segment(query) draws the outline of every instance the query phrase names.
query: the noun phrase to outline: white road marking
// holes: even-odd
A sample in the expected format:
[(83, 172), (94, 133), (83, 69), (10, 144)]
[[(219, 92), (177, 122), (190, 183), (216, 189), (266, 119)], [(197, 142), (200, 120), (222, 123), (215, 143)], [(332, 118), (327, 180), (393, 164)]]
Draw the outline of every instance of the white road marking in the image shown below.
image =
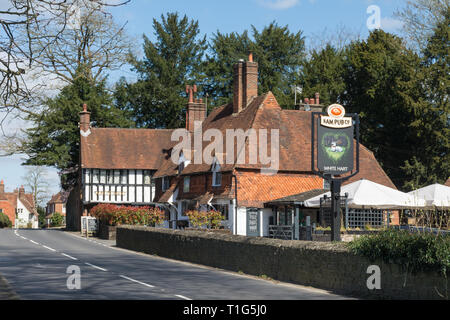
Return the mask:
[(145, 286), (152, 288), (154, 288), (154, 286), (140, 281), (133, 279), (123, 275), (121, 275), (119, 276), (127, 280), (138, 283)]
[(30, 239), (29, 241), (37, 245), (38, 245), (40, 244)]
[(108, 270), (92, 264), (86, 262), (85, 264), (97, 269), (101, 270), (102, 271), (108, 271)]
[(63, 253), (61, 253), (62, 255), (69, 258), (73, 260), (78, 260), (78, 259), (67, 254)]
[(56, 250), (47, 246), (43, 245), (43, 247), (51, 251), (56, 252)]
[(185, 300), (193, 300), (182, 295), (174, 295), (177, 297), (181, 298)]

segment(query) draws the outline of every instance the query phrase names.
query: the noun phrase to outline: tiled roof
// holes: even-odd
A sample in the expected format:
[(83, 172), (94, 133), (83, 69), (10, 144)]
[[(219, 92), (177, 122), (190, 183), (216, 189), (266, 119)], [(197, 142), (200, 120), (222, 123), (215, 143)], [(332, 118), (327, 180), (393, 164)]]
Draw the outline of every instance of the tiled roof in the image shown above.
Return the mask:
[(19, 199), (20, 201), (31, 214), (37, 215), (37, 210), (34, 203), (34, 198), (32, 194), (23, 194), (20, 198), (18, 192), (7, 192), (9, 193), (4, 193), (0, 195), (0, 200), (6, 201), (10, 203), (16, 210), (17, 208), (17, 200)]
[(302, 202), (316, 196), (320, 195), (329, 191), (330, 190), (324, 189), (314, 189), (308, 191), (293, 195), (273, 200), (273, 201), (268, 202), (268, 204), (276, 204), (287, 203), (298, 202)]
[(69, 192), (67, 191), (60, 191), (60, 192), (52, 196), (51, 200), (47, 203), (49, 204), (58, 203), (66, 203), (67, 201), (68, 195), (69, 197)]
[(162, 193), (160, 197), (155, 197), (154, 202), (158, 202), (163, 203), (168, 202), (168, 201), (173, 194), (181, 178), (177, 177), (172, 180), (170, 185), (168, 189), (163, 193)]
[[(212, 128), (220, 130), (224, 138), (223, 146), (226, 146), (226, 129), (241, 129), (245, 131), (251, 128), (256, 129), (267, 129), (268, 133), (273, 129), (279, 129), (279, 172), (289, 172), (306, 173), (311, 172), (311, 111), (306, 111), (281, 109), (273, 94), (270, 92), (256, 98), (243, 110), (238, 114), (233, 114), (232, 104), (225, 105), (214, 110), (203, 123), (202, 131)], [(396, 187), (382, 169), (372, 153), (360, 144), (360, 172), (345, 183), (349, 183), (364, 178), (396, 189)], [(231, 171), (238, 168), (253, 169), (260, 169), (267, 166), (260, 163), (249, 165), (248, 138), (245, 147), (246, 160), (244, 164), (221, 164), (221, 171)], [(177, 175), (177, 166), (168, 157), (153, 177)], [(182, 174), (187, 175), (211, 171), (211, 164), (194, 164), (192, 162), (184, 168)], [(268, 150), (270, 150), (270, 134), (267, 140)], [(203, 149), (212, 142), (207, 141), (203, 143)], [(234, 152), (236, 160), (238, 152)], [(279, 197), (288, 195), (284, 194)]]
[(81, 136), (81, 167), (86, 168), (111, 169), (144, 169), (155, 170), (159, 168), (164, 156), (164, 150), (171, 145), (171, 135), (174, 130), (168, 129), (133, 129), (111, 128), (90, 128), (91, 132), (87, 137)]
[(240, 172), (237, 177), (238, 183), (238, 206), (257, 207), (262, 208), (265, 202), (273, 201), (273, 200), (315, 189), (319, 189), (323, 187), (323, 180), (317, 176), (305, 174), (286, 174), (280, 173), (271, 176), (267, 175), (263, 175), (258, 172)]

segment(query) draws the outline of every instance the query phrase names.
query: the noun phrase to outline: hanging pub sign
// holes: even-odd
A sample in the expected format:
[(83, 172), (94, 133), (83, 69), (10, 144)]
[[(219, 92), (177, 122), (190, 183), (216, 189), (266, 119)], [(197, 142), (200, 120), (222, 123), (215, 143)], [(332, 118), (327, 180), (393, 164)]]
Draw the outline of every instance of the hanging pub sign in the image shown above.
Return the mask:
[[(356, 136), (357, 142), (356, 158), (354, 152), (355, 124), (359, 123), (358, 116), (354, 114), (346, 116), (344, 107), (338, 104), (332, 104), (327, 109), (327, 113), (313, 113), (312, 134), (312, 142), (313, 172), (320, 173), (320, 175), (341, 175), (354, 171), (354, 159), (359, 160), (359, 140)], [(317, 145), (317, 152), (314, 152), (314, 145)], [(359, 170), (359, 166), (357, 162), (357, 171)], [(317, 169), (313, 166), (317, 163)], [(317, 123), (317, 130), (314, 128)], [(313, 140), (316, 136), (316, 141)], [(316, 159), (313, 158), (316, 154)]]
[(322, 115), (319, 117), (320, 121), (318, 128), (318, 137), (317, 141), (318, 145), (318, 155), (317, 162), (319, 171), (326, 173), (337, 175), (343, 174), (353, 170), (353, 138), (354, 134), (352, 117), (345, 117), (345, 110), (341, 105), (333, 104), (327, 108), (328, 116)]

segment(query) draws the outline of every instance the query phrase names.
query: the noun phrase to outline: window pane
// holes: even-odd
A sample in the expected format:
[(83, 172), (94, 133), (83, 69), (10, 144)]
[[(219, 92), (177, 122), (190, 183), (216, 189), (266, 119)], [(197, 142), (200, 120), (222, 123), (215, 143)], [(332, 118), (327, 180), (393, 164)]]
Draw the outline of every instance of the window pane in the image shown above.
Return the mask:
[(99, 170), (95, 169), (97, 170), (93, 170), (93, 183), (99, 183)]
[(151, 184), (151, 178), (150, 171), (148, 170), (144, 170), (144, 184), (148, 184), (147, 185)]
[(122, 170), (120, 171), (121, 177), (121, 184), (127, 184), (127, 172), (126, 170)]
[(104, 184), (105, 182), (106, 184), (106, 170), (100, 170), (100, 183)]
[(118, 170), (114, 170), (114, 184), (119, 184), (120, 182), (120, 171)]
[(189, 192), (190, 182), (190, 177), (185, 177), (184, 180), (183, 192)]

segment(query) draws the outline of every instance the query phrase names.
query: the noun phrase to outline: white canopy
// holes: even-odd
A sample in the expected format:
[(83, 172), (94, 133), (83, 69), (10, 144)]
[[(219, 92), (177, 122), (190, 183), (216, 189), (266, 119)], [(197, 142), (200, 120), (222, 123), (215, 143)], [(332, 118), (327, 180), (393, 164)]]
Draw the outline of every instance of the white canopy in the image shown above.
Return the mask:
[[(360, 180), (341, 187), (341, 196), (345, 196), (345, 193), (348, 193), (348, 206), (352, 208), (364, 208), (391, 209), (410, 207), (413, 201), (412, 197), (408, 194), (365, 179)], [(306, 207), (320, 207), (320, 200), (324, 195), (331, 196), (331, 192), (328, 192), (304, 201)]]
[(408, 193), (413, 197), (414, 201), (424, 202), (423, 206), (430, 207), (435, 207), (450, 208), (450, 188), (444, 185), (438, 184), (434, 184), (412, 191)]

